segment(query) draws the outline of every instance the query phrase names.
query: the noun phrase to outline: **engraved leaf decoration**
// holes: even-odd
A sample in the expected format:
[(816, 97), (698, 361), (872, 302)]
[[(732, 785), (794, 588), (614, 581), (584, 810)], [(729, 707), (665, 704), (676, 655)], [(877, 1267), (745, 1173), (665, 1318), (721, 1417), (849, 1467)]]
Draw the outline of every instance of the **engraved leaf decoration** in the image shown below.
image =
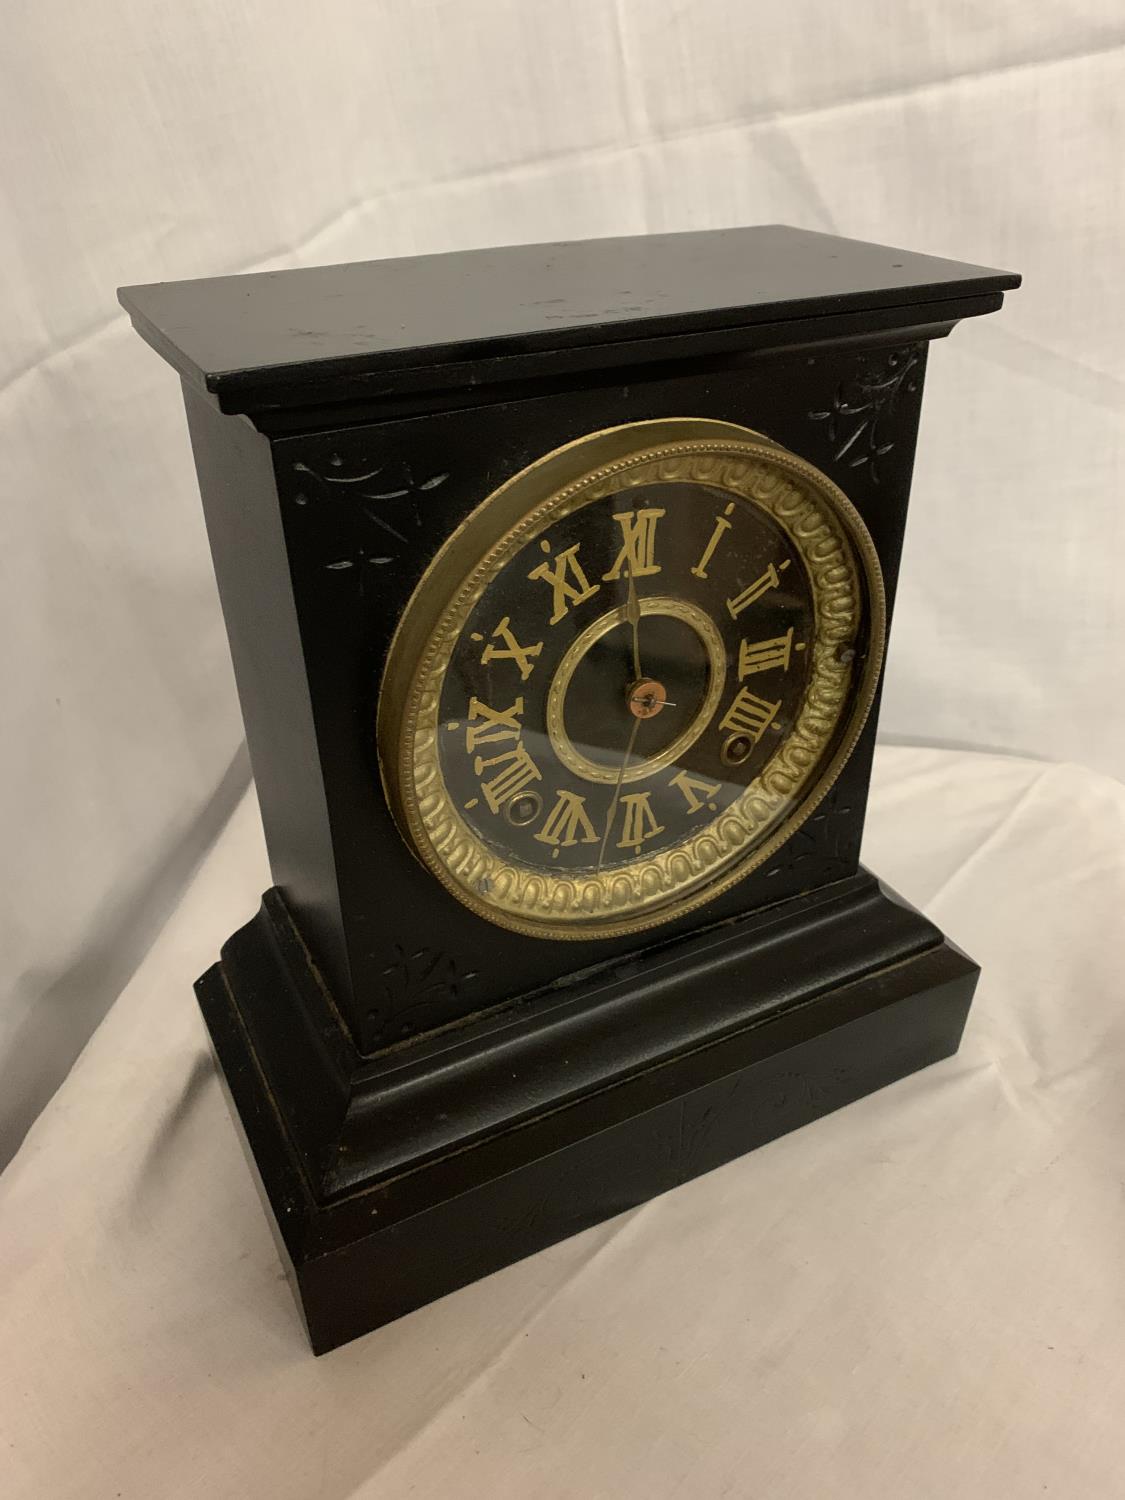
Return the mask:
[[(416, 499), (437, 489), (449, 479), (449, 472), (433, 472), (418, 478), (418, 472), (410, 462), (398, 459), (374, 466), (361, 460), (351, 472), (340, 453), (332, 453), (326, 465), (315, 465), (299, 460), (292, 464), (293, 472), (301, 477), (302, 489), (293, 498), (297, 505), (306, 506), (311, 496), (324, 500), (357, 504), (362, 515), (381, 533), (379, 556), (371, 560), (380, 566), (392, 561), (397, 552), (387, 553), (386, 536), (403, 546), (408, 546), (406, 533), (410, 528), (421, 529), (424, 517)], [(344, 570), (352, 565), (348, 560), (326, 564), (330, 570)], [(390, 517), (385, 511), (392, 506)]]
[(865, 368), (850, 380), (839, 385), (829, 409), (809, 412), (810, 420), (826, 422), (826, 432), (835, 459), (855, 468), (866, 466), (874, 483), (880, 483), (878, 461), (893, 449), (896, 440), (887, 434), (887, 427), (902, 389), (912, 392), (918, 387), (913, 373), (921, 357), (915, 347), (892, 352), (882, 366)]
[(411, 465), (402, 459), (354, 474), (338, 472), (342, 465), (339, 455), (333, 455), (328, 470), (319, 469), (302, 461), (293, 462), (293, 471), (309, 477), (313, 487), (325, 493), (333, 493), (376, 501), (400, 499), (417, 492), (427, 492), (436, 489), (449, 478), (448, 472), (439, 472), (422, 479), (416, 479)]
[[(454, 957), (441, 951), (424, 948), (409, 950), (399, 943), (392, 947), (392, 960), (382, 971), (383, 1007), (368, 1013), (368, 1020), (382, 1028), (393, 1022), (400, 1023), (413, 1012), (431, 1003), (457, 1003), (461, 998), (465, 987), (478, 977), (476, 972), (461, 968)], [(404, 1031), (416, 1029), (411, 1026), (402, 1026)]]

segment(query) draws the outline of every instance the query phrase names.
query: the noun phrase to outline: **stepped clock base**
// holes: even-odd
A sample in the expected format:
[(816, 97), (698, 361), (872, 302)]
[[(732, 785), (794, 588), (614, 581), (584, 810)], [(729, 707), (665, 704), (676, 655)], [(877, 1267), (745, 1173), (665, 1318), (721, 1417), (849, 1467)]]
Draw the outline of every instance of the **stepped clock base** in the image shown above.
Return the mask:
[(222, 1076), (316, 1352), (323, 1353), (491, 1272), (697, 1176), (957, 1050), (979, 970), (931, 924), (863, 871), (844, 881), (595, 974), (379, 1059), (354, 1055), (277, 892), (269, 892), (257, 917), (234, 936), (196, 988)]

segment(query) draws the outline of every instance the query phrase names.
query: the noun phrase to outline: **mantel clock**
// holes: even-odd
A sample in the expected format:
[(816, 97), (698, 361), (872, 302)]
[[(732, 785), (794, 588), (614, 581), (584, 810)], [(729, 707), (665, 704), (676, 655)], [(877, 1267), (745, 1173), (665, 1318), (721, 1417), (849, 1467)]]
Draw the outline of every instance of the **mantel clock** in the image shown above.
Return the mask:
[(858, 862), (889, 613), (897, 574), (928, 345), (965, 317), (997, 310), (1016, 275), (779, 226), (512, 248), (128, 288), (120, 296), (139, 332), (179, 370), (275, 884), (196, 989), (228, 1093), (318, 1353), (957, 1050), (978, 968)]

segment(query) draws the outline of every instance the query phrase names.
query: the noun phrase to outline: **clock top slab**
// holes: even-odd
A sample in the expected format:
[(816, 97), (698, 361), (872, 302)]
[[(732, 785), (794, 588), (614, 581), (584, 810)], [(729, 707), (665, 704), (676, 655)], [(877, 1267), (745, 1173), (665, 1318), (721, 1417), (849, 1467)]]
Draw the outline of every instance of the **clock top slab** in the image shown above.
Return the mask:
[(194, 386), (207, 392), (223, 411), (235, 413), (307, 404), (310, 381), (317, 384), (317, 402), (495, 380), (512, 373), (563, 374), (575, 369), (575, 350), (600, 350), (605, 364), (676, 356), (693, 335), (750, 332), (771, 325), (878, 312), (883, 327), (917, 325), (931, 308), (934, 323), (996, 309), (1004, 292), (1020, 285), (1017, 274), (780, 225), (475, 250), (136, 286), (118, 292), (138, 332)]

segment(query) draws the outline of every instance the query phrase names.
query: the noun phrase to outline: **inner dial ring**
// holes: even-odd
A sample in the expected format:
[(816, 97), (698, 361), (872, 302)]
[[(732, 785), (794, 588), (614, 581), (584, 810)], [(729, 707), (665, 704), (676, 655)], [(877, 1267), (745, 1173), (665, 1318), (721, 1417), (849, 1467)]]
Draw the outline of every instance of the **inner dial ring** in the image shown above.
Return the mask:
[(676, 762), (695, 742), (711, 720), (722, 697), (727, 665), (726, 647), (718, 629), (705, 611), (686, 600), (660, 596), (645, 596), (638, 601), (641, 618), (657, 615), (677, 619), (689, 625), (704, 646), (708, 663), (708, 682), (698, 710), (681, 734), (659, 752), (627, 767), (622, 774), (618, 766), (598, 764), (583, 754), (572, 741), (565, 728), (565, 698), (577, 668), (593, 645), (613, 630), (627, 622), (625, 604), (598, 617), (574, 639), (561, 660), (550, 685), (546, 707), (546, 727), (551, 746), (561, 763), (582, 779), (600, 784), (631, 783), (645, 779)]

